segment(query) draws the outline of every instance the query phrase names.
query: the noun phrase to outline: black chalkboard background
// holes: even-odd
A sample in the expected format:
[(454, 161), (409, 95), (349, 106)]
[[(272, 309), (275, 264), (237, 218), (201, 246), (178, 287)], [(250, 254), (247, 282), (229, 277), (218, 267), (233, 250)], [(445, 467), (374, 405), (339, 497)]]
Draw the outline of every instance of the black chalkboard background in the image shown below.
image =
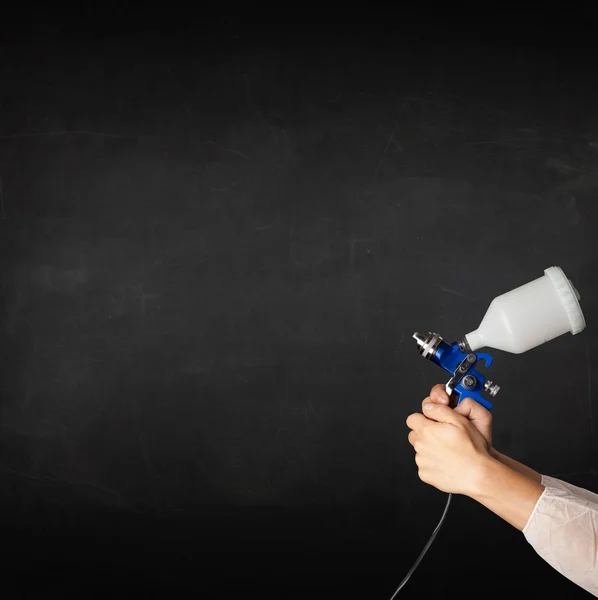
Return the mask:
[[(436, 330), (451, 341), (476, 328), (493, 297), (542, 275), (547, 266), (560, 265), (580, 291), (589, 328), (518, 356), (496, 353), (492, 376), (503, 388), (495, 402), (495, 447), (540, 471), (597, 490), (598, 339), (597, 334), (598, 98), (591, 51), (578, 45), (554, 48), (548, 29), (536, 40), (517, 30), (515, 42), (471, 28), (451, 31), (406, 27), (207, 24), (188, 27), (101, 26), (93, 20), (75, 25), (5, 27), (0, 60), (1, 301), (0, 518), (4, 584), (18, 585), (16, 598), (52, 591), (126, 596), (199, 594), (200, 598), (387, 598), (414, 561), (441, 515), (446, 496), (418, 480), (404, 420), (444, 373), (417, 355), (412, 332)], [(517, 532), (468, 498), (456, 497), (441, 534), (401, 597), (453, 592), (470, 599), (494, 593), (588, 596), (545, 564)]]

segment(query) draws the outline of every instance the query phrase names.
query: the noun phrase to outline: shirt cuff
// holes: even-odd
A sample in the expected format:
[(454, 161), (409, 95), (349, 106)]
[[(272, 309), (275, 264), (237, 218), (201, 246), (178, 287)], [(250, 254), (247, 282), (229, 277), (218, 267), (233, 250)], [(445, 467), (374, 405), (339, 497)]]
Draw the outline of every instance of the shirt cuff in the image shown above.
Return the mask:
[(547, 492), (547, 483), (544, 475), (541, 475), (541, 484), (544, 488), (541, 495), (538, 499), (531, 513), (525, 526), (521, 532), (525, 535), (535, 515), (539, 505), (543, 500)]

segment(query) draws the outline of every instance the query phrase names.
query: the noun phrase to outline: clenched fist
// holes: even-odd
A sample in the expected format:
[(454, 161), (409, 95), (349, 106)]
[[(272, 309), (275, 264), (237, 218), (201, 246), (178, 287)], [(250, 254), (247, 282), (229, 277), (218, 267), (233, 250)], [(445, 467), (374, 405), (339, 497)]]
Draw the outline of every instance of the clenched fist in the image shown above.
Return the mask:
[[(491, 442), (491, 419), (485, 432), (488, 437), (482, 434), (467, 417), (444, 404), (427, 398), (423, 404), (423, 414), (415, 413), (409, 416), (406, 422), (411, 431), (408, 438), (416, 453), (415, 460), (418, 467), (418, 473), (421, 480), (445, 492), (459, 494), (471, 495), (476, 492), (478, 481), (486, 460), (490, 460)], [(466, 411), (467, 406), (460, 410)]]

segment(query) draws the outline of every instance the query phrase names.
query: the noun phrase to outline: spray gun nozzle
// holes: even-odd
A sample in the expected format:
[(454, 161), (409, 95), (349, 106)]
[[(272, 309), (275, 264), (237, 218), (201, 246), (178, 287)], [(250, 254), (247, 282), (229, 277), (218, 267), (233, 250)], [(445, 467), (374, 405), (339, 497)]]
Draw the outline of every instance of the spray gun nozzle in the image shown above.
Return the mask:
[(424, 335), (416, 332), (413, 336), (417, 343), (420, 354), (425, 358), (431, 360), (443, 339), (437, 334), (430, 331)]

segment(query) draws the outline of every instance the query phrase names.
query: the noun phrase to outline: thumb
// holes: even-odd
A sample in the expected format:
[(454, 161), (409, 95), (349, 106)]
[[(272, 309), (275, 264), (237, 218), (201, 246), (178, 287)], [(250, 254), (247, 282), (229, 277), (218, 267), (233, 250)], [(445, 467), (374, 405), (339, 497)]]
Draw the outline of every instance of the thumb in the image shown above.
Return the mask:
[(483, 406), (471, 398), (465, 398), (462, 402), (455, 407), (454, 411), (471, 421), (477, 421), (483, 423), (491, 421), (492, 417), (490, 412)]
[(423, 408), (426, 417), (432, 420), (443, 423), (449, 423), (454, 425), (461, 424), (465, 420), (463, 416), (458, 414), (450, 407), (443, 405), (431, 403), (426, 403)]

